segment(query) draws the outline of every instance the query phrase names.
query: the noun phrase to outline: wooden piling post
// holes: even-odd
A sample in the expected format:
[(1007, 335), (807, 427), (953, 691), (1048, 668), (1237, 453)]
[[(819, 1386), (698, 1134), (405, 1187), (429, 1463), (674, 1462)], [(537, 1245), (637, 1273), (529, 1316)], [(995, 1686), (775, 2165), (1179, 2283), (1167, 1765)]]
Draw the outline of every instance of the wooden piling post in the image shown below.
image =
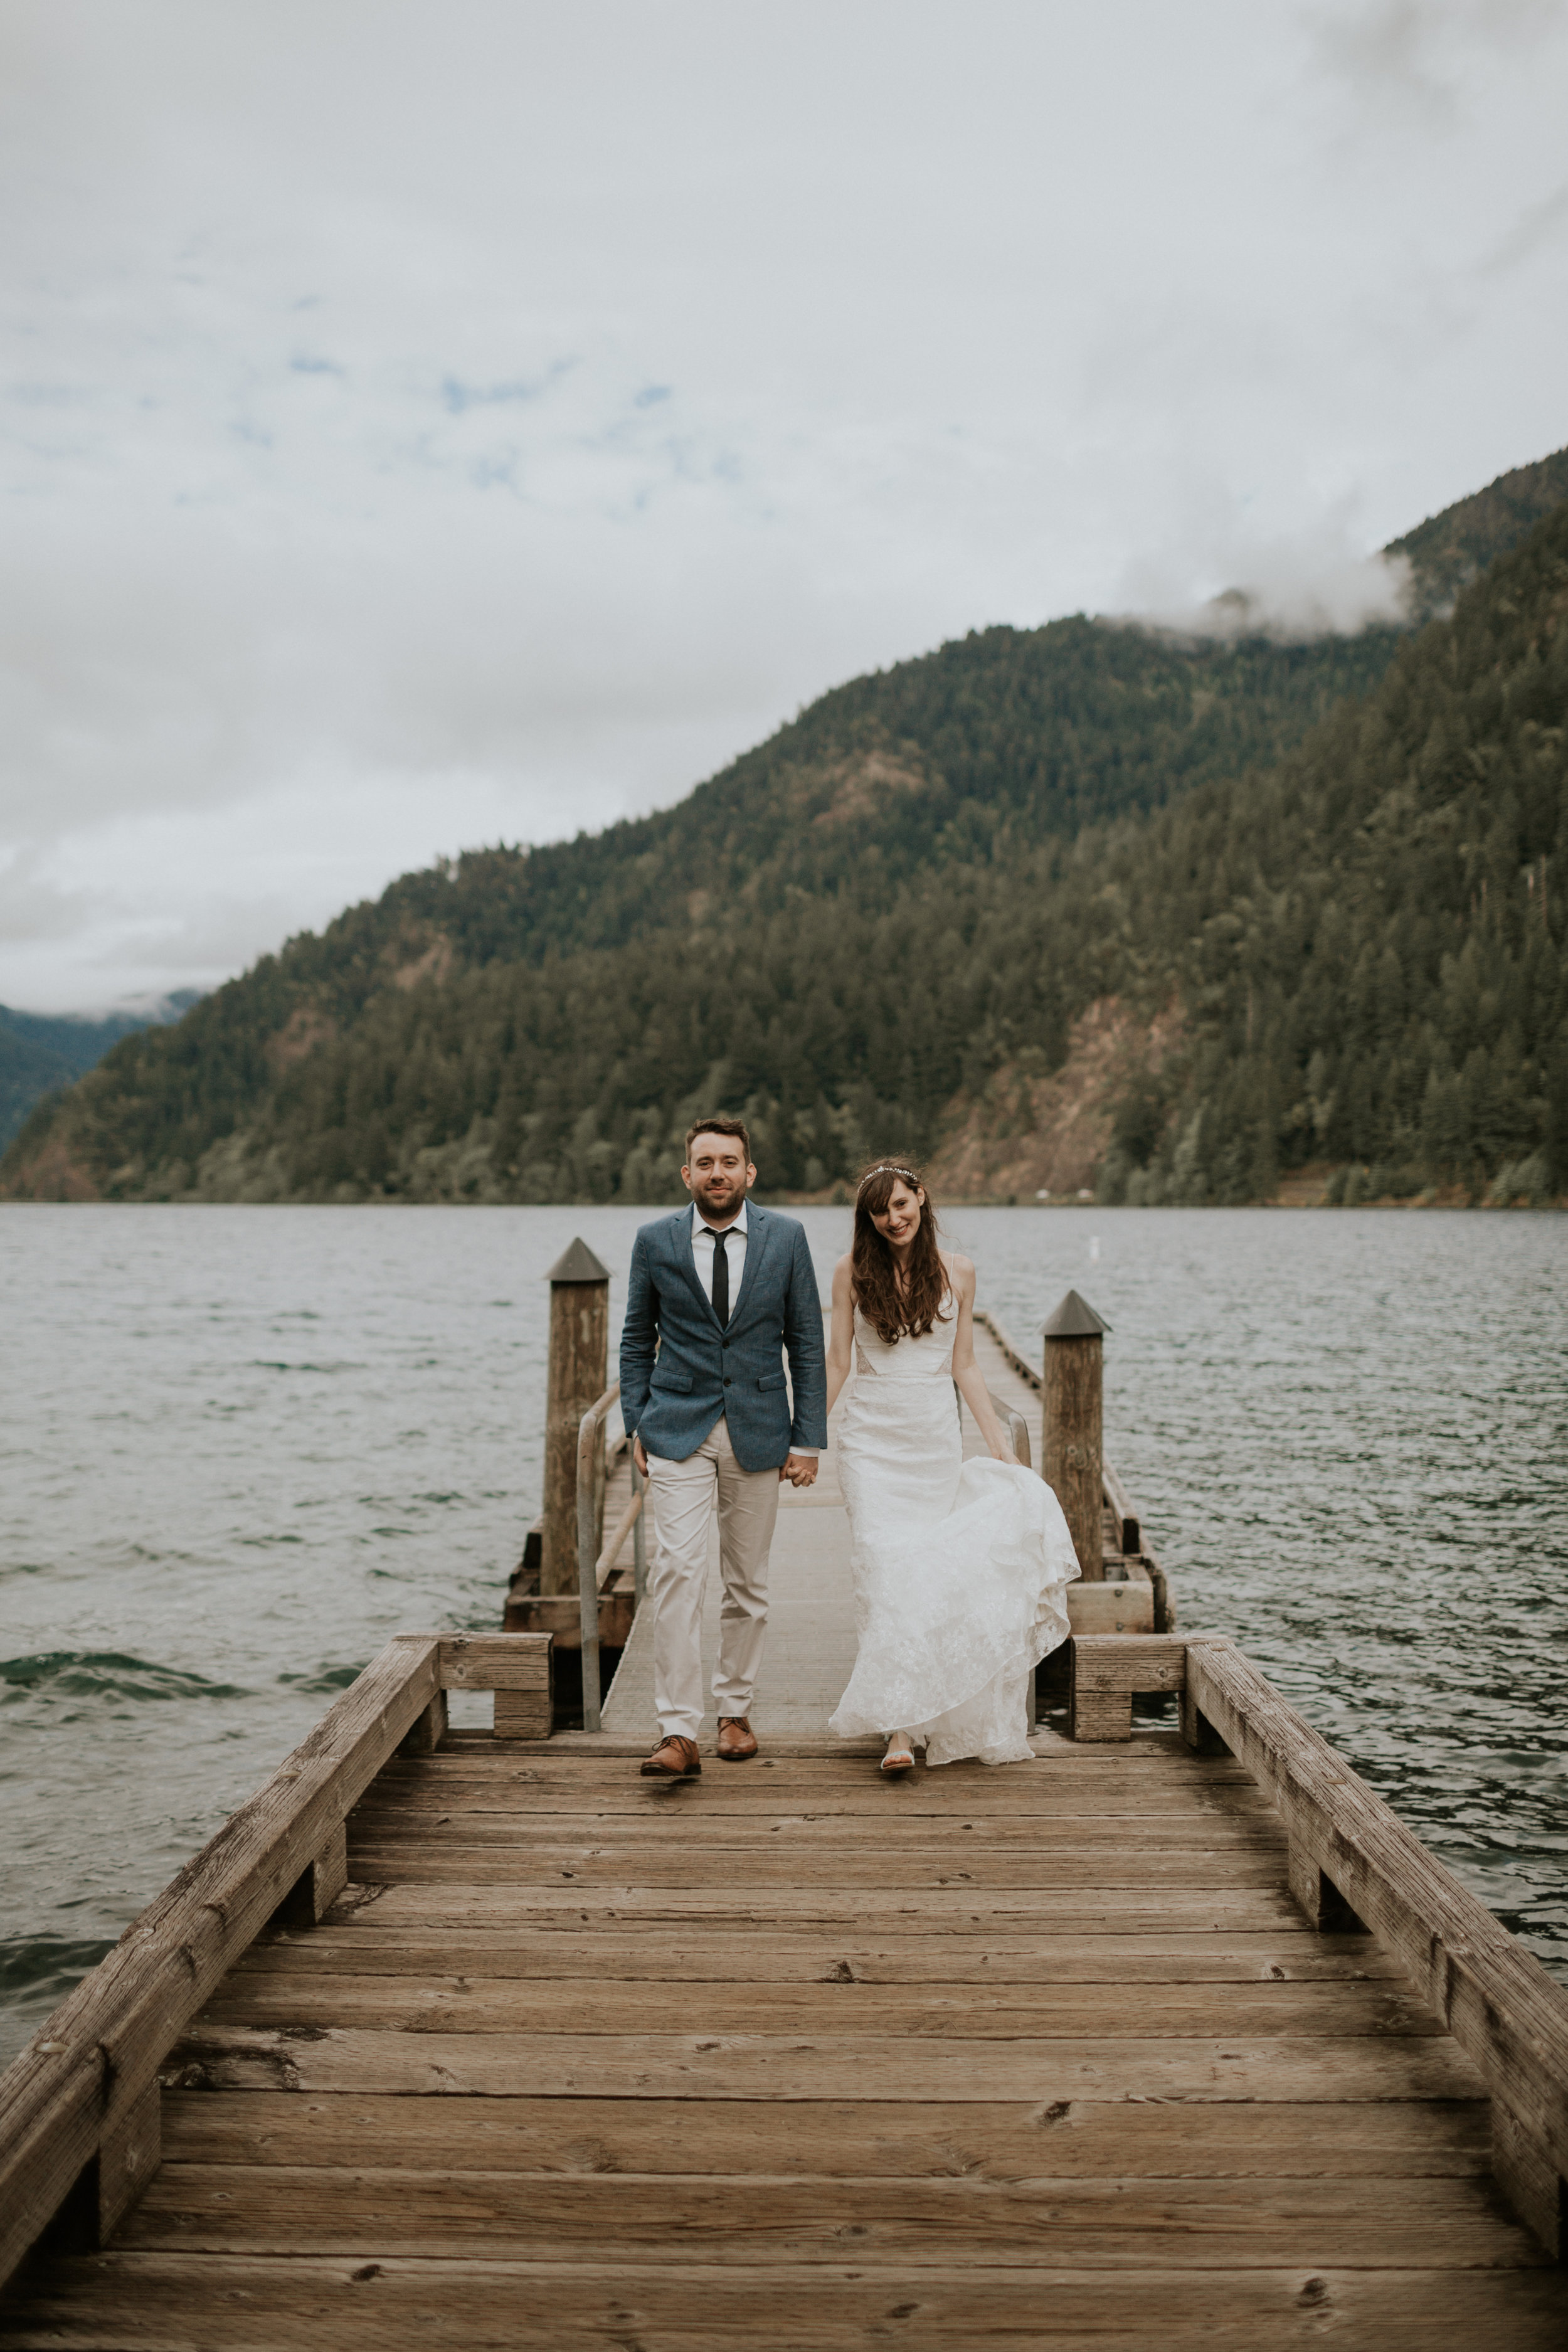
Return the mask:
[(1069, 1528), (1084, 1581), (1103, 1581), (1102, 1336), (1108, 1327), (1075, 1289), (1068, 1292), (1044, 1327), (1043, 1467), (1045, 1478), (1058, 1498)]
[(577, 1465), (579, 1431), (583, 1416), (606, 1389), (609, 1272), (582, 1240), (577, 1237), (550, 1270), (551, 1301), (543, 1519), (540, 1590), (542, 1594), (576, 1593), (578, 1583)]

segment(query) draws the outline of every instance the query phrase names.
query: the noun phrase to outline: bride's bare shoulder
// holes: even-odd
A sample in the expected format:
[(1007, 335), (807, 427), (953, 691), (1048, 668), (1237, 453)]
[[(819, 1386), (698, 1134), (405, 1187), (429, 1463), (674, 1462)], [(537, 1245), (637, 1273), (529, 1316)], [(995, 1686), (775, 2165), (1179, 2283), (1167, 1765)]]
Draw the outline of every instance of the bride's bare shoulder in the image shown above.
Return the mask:
[(850, 1255), (847, 1253), (839, 1257), (835, 1265), (833, 1277), (834, 1288), (837, 1290), (841, 1283), (847, 1286), (850, 1279), (852, 1261)]
[(973, 1296), (975, 1285), (975, 1269), (973, 1260), (962, 1252), (942, 1253), (952, 1286), (963, 1296)]

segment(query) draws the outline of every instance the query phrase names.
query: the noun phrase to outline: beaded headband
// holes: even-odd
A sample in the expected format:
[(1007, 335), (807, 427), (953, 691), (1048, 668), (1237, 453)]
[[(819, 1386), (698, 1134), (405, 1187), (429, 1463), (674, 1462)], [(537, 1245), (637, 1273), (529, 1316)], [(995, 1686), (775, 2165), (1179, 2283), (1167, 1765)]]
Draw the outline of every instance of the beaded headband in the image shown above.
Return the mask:
[(885, 1172), (894, 1174), (901, 1178), (913, 1189), (919, 1190), (919, 1181), (911, 1171), (893, 1163), (881, 1163), (867, 1172), (861, 1181), (858, 1190), (862, 1192), (874, 1177)]

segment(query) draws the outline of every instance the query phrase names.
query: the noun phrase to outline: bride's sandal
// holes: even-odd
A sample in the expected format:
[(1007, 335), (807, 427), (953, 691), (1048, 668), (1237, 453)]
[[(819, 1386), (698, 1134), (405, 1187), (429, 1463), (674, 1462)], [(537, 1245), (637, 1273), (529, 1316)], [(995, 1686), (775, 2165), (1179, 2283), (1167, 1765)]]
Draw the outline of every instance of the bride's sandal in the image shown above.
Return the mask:
[(910, 1744), (896, 1738), (890, 1739), (879, 1769), (889, 1776), (900, 1775), (913, 1769), (915, 1759)]

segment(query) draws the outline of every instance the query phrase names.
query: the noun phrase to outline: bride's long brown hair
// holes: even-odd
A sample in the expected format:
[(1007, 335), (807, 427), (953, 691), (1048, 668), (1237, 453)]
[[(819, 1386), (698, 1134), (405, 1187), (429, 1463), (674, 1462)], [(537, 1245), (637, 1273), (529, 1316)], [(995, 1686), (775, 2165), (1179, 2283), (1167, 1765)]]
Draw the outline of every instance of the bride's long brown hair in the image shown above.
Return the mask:
[[(949, 1284), (938, 1246), (938, 1220), (928, 1191), (920, 1174), (909, 1163), (882, 1161), (872, 1164), (861, 1176), (857, 1188), (850, 1274), (853, 1300), (884, 1342), (891, 1346), (902, 1336), (921, 1337), (933, 1328)], [(899, 1181), (922, 1194), (918, 1229), (908, 1255), (908, 1289), (900, 1296), (893, 1250), (871, 1221), (874, 1215), (884, 1215)]]

